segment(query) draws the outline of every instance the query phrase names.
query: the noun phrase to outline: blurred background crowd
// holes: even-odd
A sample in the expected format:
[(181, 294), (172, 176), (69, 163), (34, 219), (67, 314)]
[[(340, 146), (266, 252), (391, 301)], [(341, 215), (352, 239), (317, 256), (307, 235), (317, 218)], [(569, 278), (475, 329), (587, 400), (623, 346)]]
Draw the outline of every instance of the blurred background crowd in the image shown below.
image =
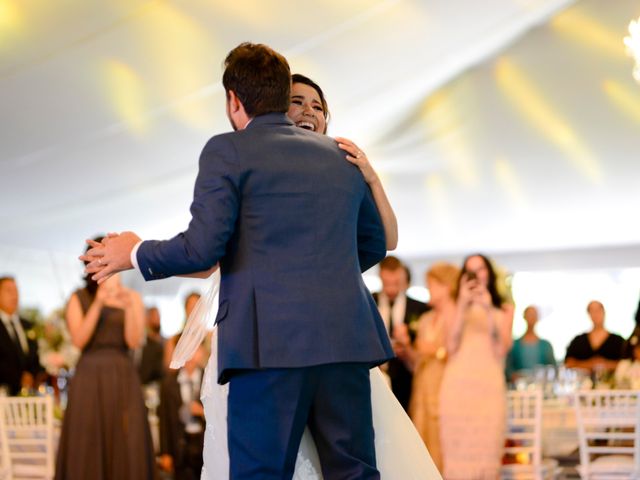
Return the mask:
[[(422, 274), (429, 301), (414, 298), (408, 293), (414, 281), (409, 267), (400, 259), (389, 255), (379, 265), (380, 290), (372, 292), (398, 357), (381, 367), (398, 401), (409, 414), (438, 467), (455, 465), (462, 477), (501, 461), (503, 454), (507, 389), (521, 389), (534, 382), (559, 383), (567, 372), (580, 372), (578, 388), (602, 385), (621, 388), (640, 388), (640, 307), (629, 324), (634, 325), (625, 337), (607, 329), (606, 306), (596, 297), (583, 306), (591, 324), (587, 331), (577, 331), (562, 353), (555, 351), (551, 343), (536, 332), (541, 310), (536, 305), (514, 306), (508, 278), (486, 255), (472, 253), (458, 265), (444, 261), (435, 262)], [(80, 392), (97, 390), (109, 395), (124, 391), (123, 408), (128, 413), (128, 435), (137, 429), (140, 478), (157, 470), (168, 478), (199, 478), (205, 419), (199, 393), (210, 347), (206, 340), (191, 361), (176, 371), (168, 367), (181, 332), (163, 337), (164, 320), (158, 306), (144, 303), (139, 293), (124, 286), (117, 275), (100, 287), (87, 277), (84, 285), (71, 296), (65, 308), (42, 320), (33, 310), (20, 308), (19, 279), (4, 275), (0, 280), (0, 357), (0, 382), (3, 395), (55, 395), (61, 431), (58, 453), (58, 466), (81, 450), (85, 459), (99, 463), (103, 446), (88, 450), (81, 426), (90, 412), (103, 419), (112, 419), (116, 413), (101, 411), (101, 401)], [(197, 290), (182, 296), (182, 324), (201, 297)], [(525, 323), (524, 333), (514, 335), (514, 322)], [(99, 388), (85, 388), (96, 381)], [(520, 311), (522, 319), (513, 317)]]

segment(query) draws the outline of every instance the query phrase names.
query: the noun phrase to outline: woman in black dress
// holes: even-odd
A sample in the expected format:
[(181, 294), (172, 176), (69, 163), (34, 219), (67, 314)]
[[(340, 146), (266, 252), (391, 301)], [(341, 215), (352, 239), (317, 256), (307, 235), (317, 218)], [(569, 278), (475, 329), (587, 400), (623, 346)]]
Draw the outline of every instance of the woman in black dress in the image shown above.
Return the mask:
[(155, 478), (155, 465), (152, 442), (140, 383), (128, 350), (138, 346), (142, 338), (144, 325), (144, 308), (140, 296), (135, 292), (122, 286), (117, 274), (99, 286), (87, 276), (85, 288), (76, 291), (69, 300), (66, 311), (66, 317), (73, 343), (83, 351), (71, 382), (58, 451), (55, 480), (143, 480)]
[(571, 368), (583, 368), (593, 373), (597, 370), (615, 370), (618, 362), (622, 357), (623, 352), (624, 340), (621, 336), (607, 331), (604, 326), (605, 312), (603, 304), (598, 301), (590, 301), (587, 310), (593, 324), (593, 329), (589, 332), (576, 336), (571, 342), (567, 350), (565, 360), (565, 366)]

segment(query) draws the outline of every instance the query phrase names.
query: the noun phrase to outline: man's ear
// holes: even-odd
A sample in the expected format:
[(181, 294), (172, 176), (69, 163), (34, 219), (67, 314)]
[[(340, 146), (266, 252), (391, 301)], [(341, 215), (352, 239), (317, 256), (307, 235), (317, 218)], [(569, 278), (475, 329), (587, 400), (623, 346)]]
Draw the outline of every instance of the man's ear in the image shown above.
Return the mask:
[(229, 109), (231, 113), (237, 113), (241, 108), (241, 103), (234, 91), (230, 90), (229, 90), (227, 96), (228, 94), (228, 97)]

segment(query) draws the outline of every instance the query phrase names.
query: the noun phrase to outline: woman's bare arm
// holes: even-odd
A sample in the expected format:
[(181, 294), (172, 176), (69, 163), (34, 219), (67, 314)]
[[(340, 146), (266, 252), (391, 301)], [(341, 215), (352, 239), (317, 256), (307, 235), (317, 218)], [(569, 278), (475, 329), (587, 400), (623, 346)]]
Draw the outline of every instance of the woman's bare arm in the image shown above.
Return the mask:
[(384, 227), (386, 240), (386, 246), (387, 250), (393, 250), (397, 247), (398, 239), (398, 227), (396, 217), (379, 177), (371, 165), (366, 155), (351, 141), (342, 137), (335, 137), (339, 147), (347, 153), (346, 159), (358, 167), (362, 173), (365, 180), (370, 188)]
[(78, 297), (75, 293), (71, 296), (66, 308), (66, 319), (73, 345), (82, 350), (91, 338), (93, 334), (99, 319), (101, 311), (104, 305), (104, 291), (99, 287), (94, 299), (85, 315)]
[(134, 349), (139, 347), (144, 334), (145, 322), (145, 309), (141, 297), (137, 292), (124, 288), (120, 296), (124, 305), (125, 319), (124, 331), (125, 341), (129, 348)]

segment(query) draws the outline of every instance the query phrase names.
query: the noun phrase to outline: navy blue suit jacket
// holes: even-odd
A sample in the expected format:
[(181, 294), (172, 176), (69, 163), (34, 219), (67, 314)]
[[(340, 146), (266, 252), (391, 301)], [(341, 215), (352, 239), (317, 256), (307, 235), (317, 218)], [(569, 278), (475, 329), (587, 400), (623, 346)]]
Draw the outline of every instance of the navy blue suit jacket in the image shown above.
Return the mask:
[(244, 130), (215, 136), (206, 145), (201, 155), (191, 211), (192, 219), (186, 231), (167, 241), (144, 241), (138, 250), (137, 259), (142, 274), (148, 280), (205, 270), (220, 262), (221, 272), (220, 306), (216, 320), (218, 324), (219, 382), (226, 382), (234, 370), (301, 367), (342, 362), (365, 362), (375, 366), (394, 356), (389, 340), (375, 303), (363, 282), (361, 273), (380, 261), (386, 254), (385, 236), (382, 223), (370, 191), (358, 169), (345, 160), (345, 155), (331, 138), (296, 127), (284, 114), (272, 113), (254, 118)]

